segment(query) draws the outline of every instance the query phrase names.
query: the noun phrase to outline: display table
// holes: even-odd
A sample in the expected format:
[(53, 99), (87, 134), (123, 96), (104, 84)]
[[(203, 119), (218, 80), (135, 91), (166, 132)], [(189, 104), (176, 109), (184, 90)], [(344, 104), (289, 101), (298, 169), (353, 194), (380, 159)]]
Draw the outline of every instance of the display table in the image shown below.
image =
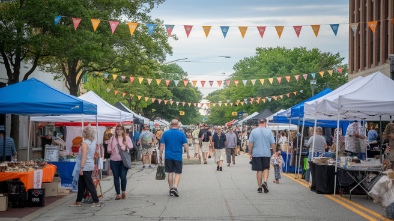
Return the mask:
[(315, 193), (324, 194), (333, 194), (334, 192), (335, 170), (335, 166), (333, 165), (327, 165), (317, 164), (313, 162), (310, 161), (309, 164), (312, 177), (312, 183), (311, 190), (317, 192)]
[[(10, 180), (19, 178), (24, 185), (26, 189), (27, 190), (32, 189), (34, 186), (34, 171), (29, 171), (31, 172), (0, 172), (0, 181)], [(52, 182), (55, 174), (56, 172), (56, 167), (57, 166), (48, 164), (47, 166), (42, 169), (43, 171), (43, 175), (42, 182)]]
[(59, 162), (47, 162), (49, 163), (57, 166), (59, 176), (61, 179), (61, 186), (66, 187), (72, 187), (73, 175), (72, 177), (73, 172), (76, 162), (61, 161)]
[[(295, 173), (296, 171), (296, 167), (299, 165), (290, 166), (290, 162), (292, 157), (292, 153), (289, 152), (287, 155), (287, 152), (281, 152), (281, 155), (283, 159), (284, 163), (282, 165), (282, 171), (288, 173)], [(302, 173), (302, 168), (300, 168), (299, 171), (299, 173)], [(297, 155), (294, 157), (298, 157)], [(295, 163), (295, 158), (294, 161)]]

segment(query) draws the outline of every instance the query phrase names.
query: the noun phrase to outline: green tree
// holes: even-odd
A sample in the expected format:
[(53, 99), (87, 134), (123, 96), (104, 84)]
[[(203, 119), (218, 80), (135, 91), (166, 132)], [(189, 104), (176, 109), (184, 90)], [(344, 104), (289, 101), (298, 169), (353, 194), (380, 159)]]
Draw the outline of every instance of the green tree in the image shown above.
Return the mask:
[[(316, 48), (309, 50), (303, 47), (291, 49), (280, 47), (275, 48), (257, 48), (255, 56), (245, 58), (234, 65), (234, 72), (230, 79), (240, 81), (237, 87), (232, 83), (221, 90), (216, 91), (210, 94), (207, 99), (214, 103), (229, 100), (234, 103), (238, 100), (242, 101), (246, 98), (249, 103), (251, 98), (271, 98), (271, 101), (250, 104), (227, 106), (220, 106), (212, 107), (211, 113), (209, 117), (209, 122), (216, 124), (222, 124), (229, 121), (234, 118), (230, 113), (244, 110), (250, 114), (256, 111), (260, 112), (267, 108), (274, 112), (280, 109), (286, 109), (304, 100), (312, 95), (310, 84), (311, 77), (310, 73), (316, 73), (317, 86), (315, 90), (315, 94), (326, 88), (335, 89), (346, 82), (347, 78), (344, 73), (347, 73), (347, 65), (340, 65), (344, 58), (340, 57), (339, 53), (335, 54), (323, 52)], [(343, 68), (343, 74), (334, 73), (331, 77), (326, 71), (323, 78), (319, 74), (320, 71), (337, 70), (338, 66)], [(249, 81), (246, 86), (243, 85), (242, 80), (256, 80), (255, 86)], [(284, 95), (282, 99), (273, 100), (271, 96)], [(292, 76), (289, 83), (283, 76)], [(294, 75), (301, 75), (298, 81), (294, 80)], [(307, 80), (303, 80), (303, 74), (308, 74)], [(278, 77), (283, 77), (280, 84), (276, 78)], [(273, 78), (273, 83), (268, 82), (267, 78)], [(265, 79), (263, 86), (258, 79)], [(296, 91), (297, 97), (292, 93)], [(287, 97), (288, 92), (290, 96)]]

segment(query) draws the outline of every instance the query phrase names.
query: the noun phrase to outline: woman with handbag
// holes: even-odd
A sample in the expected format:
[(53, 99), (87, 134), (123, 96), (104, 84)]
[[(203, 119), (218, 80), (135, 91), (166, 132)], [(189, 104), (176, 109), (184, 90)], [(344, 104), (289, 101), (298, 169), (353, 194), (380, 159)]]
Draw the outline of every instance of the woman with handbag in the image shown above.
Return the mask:
[[(110, 155), (110, 166), (113, 173), (114, 179), (114, 183), (116, 194), (115, 200), (125, 199), (126, 195), (127, 173), (129, 168), (125, 166), (126, 162), (124, 162), (122, 157), (126, 155), (122, 152), (128, 152), (133, 146), (132, 142), (129, 136), (126, 136), (125, 129), (123, 125), (118, 124), (116, 127), (114, 136), (112, 136), (109, 142), (107, 151)], [(131, 167), (131, 161), (127, 162)], [(120, 190), (122, 190), (122, 195), (120, 195)]]
[(83, 141), (77, 157), (80, 166), (78, 184), (78, 193), (77, 197), (76, 202), (70, 205), (72, 207), (80, 207), (82, 204), (82, 200), (84, 196), (85, 190), (86, 188), (90, 192), (93, 200), (93, 203), (91, 207), (100, 207), (99, 201), (96, 189), (92, 179), (92, 173), (94, 169), (94, 157), (96, 150), (95, 130), (89, 126), (84, 129), (82, 133)]

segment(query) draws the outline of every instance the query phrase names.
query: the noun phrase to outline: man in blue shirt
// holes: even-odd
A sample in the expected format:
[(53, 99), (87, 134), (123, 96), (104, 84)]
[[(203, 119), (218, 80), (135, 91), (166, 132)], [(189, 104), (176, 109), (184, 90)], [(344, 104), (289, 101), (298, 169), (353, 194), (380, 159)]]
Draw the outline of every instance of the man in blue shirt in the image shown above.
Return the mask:
[[(160, 164), (162, 161), (163, 157), (163, 151), (165, 147), (165, 170), (168, 174), (168, 182), (170, 190), (169, 192), (170, 196), (174, 196), (179, 197), (179, 194), (177, 189), (180, 180), (180, 176), (182, 172), (183, 163), (182, 160), (183, 159), (182, 155), (183, 147), (187, 150), (187, 158), (190, 159), (189, 153), (186, 136), (179, 128), (179, 123), (177, 119), (172, 119), (170, 126), (171, 128), (163, 133), (161, 140), (159, 156), (160, 156)], [(175, 178), (173, 177), (175, 173)]]
[[(16, 158), (16, 154), (17, 154), (15, 146), (14, 141), (11, 137), (7, 137), (5, 136), (5, 132), (4, 130), (0, 130), (0, 161), (11, 161), (13, 156), (13, 158)], [(4, 136), (5, 138), (5, 150), (4, 152)], [(5, 151), (5, 154), (6, 155), (2, 155), (4, 154)]]
[[(258, 127), (252, 130), (249, 137), (249, 145), (248, 143), (249, 149), (250, 158), (252, 161), (252, 170), (257, 172), (256, 176), (258, 185), (258, 192), (262, 194), (262, 189), (264, 189), (264, 193), (269, 193), (267, 182), (269, 173), (271, 153), (270, 148), (272, 148), (274, 154), (276, 151), (275, 141), (271, 129), (266, 128), (266, 124), (267, 120), (263, 118), (259, 120)], [(263, 181), (264, 176), (264, 183)]]

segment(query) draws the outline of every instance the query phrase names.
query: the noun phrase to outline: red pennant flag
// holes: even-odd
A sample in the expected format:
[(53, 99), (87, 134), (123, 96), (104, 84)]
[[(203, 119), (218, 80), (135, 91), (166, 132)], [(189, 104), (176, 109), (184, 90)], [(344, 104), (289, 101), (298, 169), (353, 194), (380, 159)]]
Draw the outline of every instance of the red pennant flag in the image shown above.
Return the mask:
[(206, 81), (200, 81), (202, 86), (203, 88), (204, 86)]
[(119, 23), (118, 21), (109, 21), (112, 33), (113, 34), (117, 27)]
[(234, 82), (237, 88), (239, 81), (240, 80), (234, 80)]
[(159, 105), (162, 101), (162, 99), (158, 99), (158, 100)]
[(186, 103), (184, 102), (182, 102), (182, 104), (184, 107)]
[(296, 75), (294, 76), (297, 82), (299, 79), (300, 75)]
[(213, 81), (209, 81), (210, 86), (212, 87), (213, 83)]
[(298, 38), (302, 29), (302, 26), (293, 26), (294, 29), (296, 33), (296, 34)]
[(187, 79), (183, 80), (185, 88), (188, 84), (189, 80), (185, 80)]
[(307, 74), (303, 74), (304, 79), (307, 80), (307, 76), (309, 76)]
[(231, 82), (230, 80), (226, 80), (227, 87), (228, 86), (229, 86)]
[(184, 25), (184, 28), (186, 32), (187, 36), (187, 38), (188, 38), (193, 26), (189, 25)]
[(291, 77), (290, 76), (286, 76), (285, 78), (287, 81), (288, 82), (289, 82)]
[(257, 28), (260, 34), (261, 38), (263, 38), (264, 32), (265, 34), (266, 26), (257, 26)]
[(81, 21), (81, 18), (72, 18), (73, 23), (74, 27), (74, 30), (76, 30), (79, 25)]
[(280, 85), (281, 81), (282, 77), (277, 77), (277, 80)]
[(166, 85), (168, 88), (170, 81), (170, 80), (165, 80)]
[(340, 74), (342, 74), (343, 69), (340, 67), (337, 69)]
[(217, 83), (219, 87), (222, 85), (222, 80), (218, 80)]
[(134, 80), (134, 77), (129, 77), (130, 82), (131, 84)]
[(286, 96), (289, 97), (290, 97), (290, 93), (287, 93)]

